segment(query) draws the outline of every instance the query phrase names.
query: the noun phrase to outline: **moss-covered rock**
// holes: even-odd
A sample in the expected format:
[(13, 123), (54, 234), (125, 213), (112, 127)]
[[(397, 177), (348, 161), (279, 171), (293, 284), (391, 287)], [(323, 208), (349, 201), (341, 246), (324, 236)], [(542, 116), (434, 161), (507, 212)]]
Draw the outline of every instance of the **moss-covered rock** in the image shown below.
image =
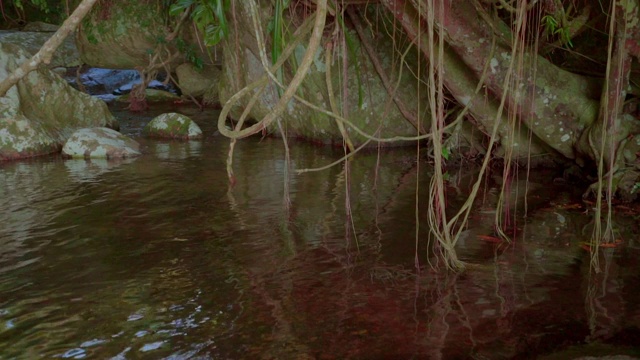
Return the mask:
[(206, 103), (213, 103), (218, 101), (218, 84), (220, 80), (221, 72), (216, 66), (208, 66), (200, 70), (190, 63), (183, 63), (176, 68), (176, 75), (178, 80), (178, 84), (183, 94), (198, 98), (202, 97)]
[[(386, 90), (380, 77), (354, 29), (347, 29), (347, 36), (351, 45), (350, 49), (337, 51), (323, 47), (319, 48), (307, 75), (296, 94), (321, 108), (331, 110), (326, 74), (330, 67), (333, 93), (337, 109), (347, 115), (348, 120), (367, 133), (381, 137), (406, 136), (416, 135), (417, 131), (405, 118)], [(398, 45), (411, 46), (402, 35), (381, 31), (376, 33), (374, 39), (367, 30), (367, 40), (372, 46), (377, 59), (396, 91), (396, 95), (411, 113), (418, 115), (418, 110), (422, 110), (423, 127), (428, 128), (428, 115), (425, 111), (428, 92), (418, 79), (412, 69), (418, 68), (418, 53), (412, 48), (402, 58), (403, 49), (398, 50)], [(258, 56), (260, 50), (256, 42), (253, 25), (245, 3), (237, 3), (237, 12), (233, 18), (237, 23), (229, 26), (231, 31), (238, 30), (238, 34), (232, 33), (226, 38), (223, 51), (225, 65), (219, 88), (222, 105), (242, 88), (262, 78), (266, 74)], [(280, 117), (286, 125), (288, 135), (317, 142), (342, 144), (343, 138), (335, 119), (310, 108), (293, 98)], [(279, 99), (278, 91), (272, 81), (266, 89), (257, 89), (249, 95), (261, 91), (258, 101), (250, 110), (250, 117), (258, 121), (273, 110)], [(306, 40), (296, 47), (294, 54), (284, 66), (285, 85), (291, 79), (306, 50)], [(368, 18), (373, 22), (372, 28), (394, 27), (382, 11)], [(269, 2), (260, 2), (264, 6), (260, 9), (264, 34), (268, 35), (267, 27), (272, 11)], [(251, 96), (245, 96), (235, 104), (230, 116), (237, 118), (248, 106)], [(347, 130), (355, 145), (361, 144), (367, 140), (347, 126)], [(294, 28), (302, 19), (288, 19), (285, 28)], [(335, 55), (330, 64), (325, 63), (326, 51), (332, 51)], [(275, 134), (279, 133), (274, 124), (270, 130)], [(343, 71), (344, 62), (348, 64), (348, 70)], [(322, 44), (331, 41), (327, 38)]]
[[(14, 44), (23, 48), (31, 56), (35, 55), (46, 41), (52, 36), (52, 32), (23, 31), (21, 32), (14, 32), (0, 33), (0, 42)], [(81, 65), (80, 56), (72, 36), (68, 36), (56, 50), (48, 67), (50, 68), (63, 67), (73, 67)]]
[(62, 154), (75, 158), (106, 158), (110, 159), (121, 158), (128, 158), (140, 155), (140, 145), (135, 141), (125, 136), (114, 130), (107, 128), (87, 128), (80, 129), (73, 133), (64, 146), (62, 150)]
[[(66, 140), (77, 129), (92, 126), (118, 127), (116, 119), (112, 116), (104, 102), (74, 89), (57, 75), (46, 69), (41, 69), (31, 72), (8, 91), (5, 97), (0, 98), (0, 160), (9, 160), (58, 152)], [(28, 59), (28, 53), (16, 45), (0, 42), (0, 80), (4, 79), (22, 63)]]
[[(116, 2), (107, 1), (97, 3), (81, 24), (77, 32), (76, 41), (82, 62), (92, 67), (112, 69), (147, 69), (151, 66), (159, 67), (164, 71), (172, 72), (177, 71), (177, 78), (184, 94), (200, 98), (207, 104), (218, 102), (218, 84), (220, 62), (216, 55), (217, 50), (202, 43), (204, 35), (192, 26), (181, 26), (177, 35), (171, 32), (179, 27), (171, 21), (177, 21), (176, 17), (167, 18), (167, 7), (156, 2), (142, 1), (131, 2), (123, 1)], [(158, 92), (147, 92), (147, 102), (174, 100), (179, 99), (152, 99)], [(197, 71), (192, 62), (204, 66), (202, 71)]]
[(122, 1), (116, 2), (107, 1), (97, 3), (79, 27), (76, 42), (81, 54), (82, 61), (90, 66), (114, 69), (132, 69), (147, 65), (149, 61), (149, 54), (157, 47), (159, 39), (164, 39), (167, 32), (160, 6), (143, 1)]
[(22, 29), (23, 32), (46, 32), (50, 33), (55, 32), (59, 29), (58, 25), (48, 23), (40, 21), (34, 21), (26, 24)]
[(11, 160), (29, 157), (56, 152), (60, 150), (60, 145), (42, 123), (38, 121), (32, 121), (26, 117), (20, 112), (16, 103), (7, 98), (0, 98), (0, 161), (5, 160)]
[(153, 137), (179, 139), (197, 139), (202, 137), (202, 132), (199, 126), (190, 118), (184, 115), (176, 113), (166, 113), (158, 116), (146, 125), (143, 131), (147, 136)]

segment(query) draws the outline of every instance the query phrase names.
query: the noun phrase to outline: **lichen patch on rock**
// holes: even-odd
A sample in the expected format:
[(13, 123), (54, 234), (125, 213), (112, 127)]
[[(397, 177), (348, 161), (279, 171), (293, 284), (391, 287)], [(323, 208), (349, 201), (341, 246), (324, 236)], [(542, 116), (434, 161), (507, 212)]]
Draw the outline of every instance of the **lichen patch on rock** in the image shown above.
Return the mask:
[(141, 155), (140, 150), (140, 145), (135, 141), (125, 136), (114, 130), (107, 128), (86, 128), (75, 131), (65, 144), (62, 150), (62, 154), (75, 158), (126, 158)]
[(154, 137), (176, 139), (197, 139), (202, 137), (202, 131), (198, 125), (190, 118), (184, 115), (176, 113), (166, 113), (158, 116), (148, 123), (143, 131), (147, 136)]

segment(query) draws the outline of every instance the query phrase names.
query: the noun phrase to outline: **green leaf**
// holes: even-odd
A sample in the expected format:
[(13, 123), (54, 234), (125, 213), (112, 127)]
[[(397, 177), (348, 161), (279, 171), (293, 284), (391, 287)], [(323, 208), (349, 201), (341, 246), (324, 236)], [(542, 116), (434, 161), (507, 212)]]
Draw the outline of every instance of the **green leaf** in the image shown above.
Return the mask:
[[(339, 16), (338, 18), (342, 30), (344, 34), (347, 46), (348, 53), (350, 57), (355, 63), (356, 77), (358, 85), (358, 106), (361, 110), (364, 102), (364, 90), (361, 81), (361, 77), (360, 66), (357, 65), (357, 48), (358, 48), (356, 40), (351, 32), (350, 33), (345, 25), (343, 16)], [(328, 63), (327, 66), (331, 66)]]
[(545, 15), (541, 20), (542, 23), (545, 28), (545, 31), (549, 34), (555, 34), (558, 28), (558, 23), (556, 19), (551, 15)]
[(193, 4), (194, 0), (178, 0), (175, 4), (171, 5), (169, 9), (169, 14), (172, 16), (176, 16), (180, 15)]
[(204, 67), (203, 59), (199, 57), (193, 57), (195, 58), (191, 61), (198, 70), (202, 70)]
[(169, 13), (172, 17), (181, 15), (190, 8), (192, 9), (190, 15), (191, 19), (198, 29), (204, 33), (204, 41), (206, 46), (212, 46), (220, 42), (228, 33), (228, 24), (225, 12), (230, 8), (230, 0), (176, 0), (169, 8)]
[(95, 45), (99, 42), (94, 34), (87, 34), (87, 40), (90, 44)]
[(450, 150), (447, 148), (442, 148), (442, 156), (445, 160), (449, 160), (450, 156)]
[(205, 45), (208, 46), (213, 46), (219, 43), (225, 35), (225, 33), (223, 29), (218, 25), (209, 25), (205, 30)]
[(276, 0), (275, 11), (273, 22), (273, 27), (272, 36), (273, 40), (272, 49), (272, 62), (276, 63), (279, 57), (284, 46), (283, 36), (283, 13), (282, 0)]

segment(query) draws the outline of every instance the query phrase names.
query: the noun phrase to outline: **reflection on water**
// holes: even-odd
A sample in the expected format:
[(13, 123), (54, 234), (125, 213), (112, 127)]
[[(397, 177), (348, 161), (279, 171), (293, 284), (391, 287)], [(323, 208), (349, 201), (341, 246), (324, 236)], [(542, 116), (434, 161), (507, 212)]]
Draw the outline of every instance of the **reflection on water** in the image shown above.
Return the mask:
[[(550, 188), (547, 177), (514, 180), (509, 206), (518, 231), (513, 245), (495, 244), (490, 240), (501, 179), (488, 178), (457, 251), (470, 268), (460, 275), (432, 271), (435, 259), (428, 256), (426, 206), (429, 166), (415, 167), (415, 149), (374, 150), (357, 156), (350, 164), (290, 178), (290, 208), (284, 205), (284, 149), (278, 139), (245, 139), (238, 144), (235, 159), (236, 187), (228, 192), (225, 165), (228, 141), (214, 134), (213, 113), (193, 114), (207, 135), (203, 141), (171, 142), (140, 139), (146, 152), (142, 157), (125, 161), (42, 159), (0, 164), (0, 358), (148, 358), (381, 359), (385, 358), (464, 359), (526, 358), (569, 350), (565, 358), (593, 353), (633, 353), (633, 345), (640, 344), (640, 301), (635, 214), (617, 214), (615, 220), (624, 245), (602, 252), (603, 273), (596, 275), (589, 273), (589, 254), (579, 246), (589, 236), (589, 218), (568, 188)], [(292, 149), (292, 168), (298, 169), (325, 165), (340, 157), (340, 151), (295, 142)], [(451, 207), (462, 204), (476, 174), (469, 170), (451, 174), (448, 192)], [(125, 133), (135, 136), (154, 113), (134, 118), (120, 112)], [(416, 237), (416, 183), (420, 183), (419, 210), (420, 229)], [(414, 268), (416, 246), (420, 255), (420, 270)], [(523, 195), (529, 193), (525, 220)]]

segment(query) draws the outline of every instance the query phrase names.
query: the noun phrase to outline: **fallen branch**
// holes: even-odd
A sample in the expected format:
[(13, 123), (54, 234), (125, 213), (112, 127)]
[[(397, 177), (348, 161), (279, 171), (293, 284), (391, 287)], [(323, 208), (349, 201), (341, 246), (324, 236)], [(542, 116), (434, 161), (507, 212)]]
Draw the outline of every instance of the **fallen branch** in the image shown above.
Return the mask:
[(0, 84), (0, 97), (4, 97), (7, 91), (25, 76), (32, 71), (38, 68), (42, 63), (49, 64), (56, 49), (61, 45), (68, 35), (76, 29), (78, 25), (91, 9), (98, 0), (82, 0), (72, 14), (66, 19), (62, 25), (31, 59), (23, 63), (16, 69), (5, 79)]

